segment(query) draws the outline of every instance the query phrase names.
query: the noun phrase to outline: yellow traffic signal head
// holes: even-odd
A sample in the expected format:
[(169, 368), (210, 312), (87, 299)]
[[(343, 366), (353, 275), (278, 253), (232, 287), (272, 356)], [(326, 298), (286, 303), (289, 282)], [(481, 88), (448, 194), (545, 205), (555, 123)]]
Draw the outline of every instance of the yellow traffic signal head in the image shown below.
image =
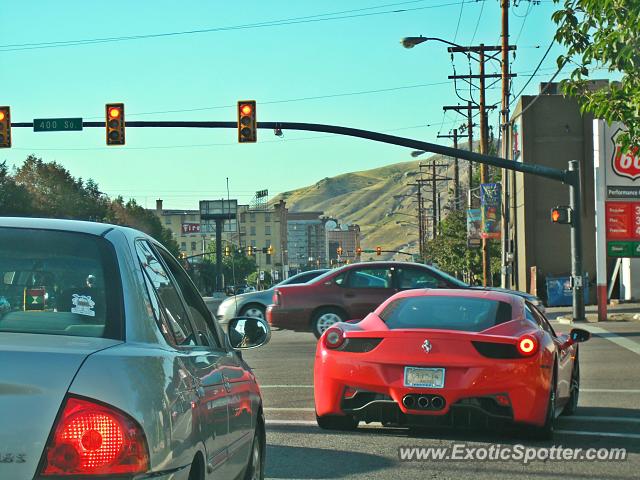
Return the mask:
[(11, 148), (11, 126), (10, 111), (10, 107), (4, 106), (0, 108), (0, 148)]
[(379, 246), (377, 246), (376, 249), (376, 255), (379, 256), (380, 256), (382, 252), (382, 248)]
[(257, 139), (256, 102), (254, 100), (238, 101), (238, 143), (255, 143)]
[(106, 142), (108, 146), (115, 145), (125, 145), (125, 128), (124, 103), (114, 103), (112, 104), (106, 104)]

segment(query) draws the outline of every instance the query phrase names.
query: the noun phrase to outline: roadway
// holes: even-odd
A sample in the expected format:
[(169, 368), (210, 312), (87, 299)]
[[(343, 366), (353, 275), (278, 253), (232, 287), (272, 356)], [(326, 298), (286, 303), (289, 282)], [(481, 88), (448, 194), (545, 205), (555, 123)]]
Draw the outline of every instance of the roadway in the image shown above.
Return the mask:
[[(581, 392), (578, 413), (573, 417), (560, 417), (554, 441), (545, 442), (527, 441), (510, 433), (461, 430), (433, 430), (416, 434), (404, 429), (384, 429), (379, 426), (362, 426), (355, 432), (334, 432), (322, 430), (316, 426), (313, 404), (313, 365), (316, 339), (310, 334), (276, 330), (269, 345), (262, 348), (244, 352), (245, 358), (255, 371), (263, 392), (267, 422), (267, 460), (266, 477), (274, 479), (406, 479), (412, 478), (455, 479), (472, 476), (476, 479), (556, 479), (560, 478), (597, 479), (638, 479), (640, 468), (640, 322), (617, 322), (604, 324), (586, 324), (595, 335), (589, 342), (581, 346)], [(399, 462), (398, 447), (414, 447), (449, 446), (461, 442), (474, 447), (487, 447), (493, 444), (510, 445), (521, 444), (537, 448), (558, 445), (580, 448), (627, 448), (628, 460), (614, 462), (560, 461), (537, 462), (527, 465), (513, 461), (435, 461)], [(557, 331), (565, 331), (571, 327), (553, 322)]]

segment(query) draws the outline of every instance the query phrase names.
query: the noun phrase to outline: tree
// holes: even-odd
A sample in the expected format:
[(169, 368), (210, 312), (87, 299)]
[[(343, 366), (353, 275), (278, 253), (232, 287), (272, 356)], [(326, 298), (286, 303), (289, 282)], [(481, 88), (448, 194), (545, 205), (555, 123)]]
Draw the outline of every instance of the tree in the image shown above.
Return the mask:
[(33, 209), (29, 193), (25, 187), (21, 185), (17, 185), (13, 176), (9, 173), (5, 162), (0, 163), (0, 216), (25, 216), (30, 215)]
[[(575, 65), (569, 79), (561, 82), (563, 92), (577, 100), (583, 113), (588, 112), (610, 123), (616, 121), (623, 122), (628, 129), (628, 133), (621, 135), (620, 140), (625, 147), (640, 145), (640, 2), (636, 0), (564, 0), (564, 7), (553, 14), (552, 19), (559, 26), (555, 38), (558, 42), (567, 47), (567, 52), (557, 58), (559, 68), (568, 63)], [(594, 69), (606, 68), (610, 72), (618, 72), (622, 74), (621, 82), (611, 84), (609, 88), (590, 92), (587, 87), (590, 75)]]
[[(431, 240), (427, 243), (426, 260), (437, 265), (441, 269), (451, 274), (460, 276), (464, 273), (478, 277), (482, 277), (482, 259), (480, 249), (472, 249), (467, 247), (466, 211), (451, 211), (440, 224), (440, 233), (436, 238)], [(495, 258), (499, 256), (499, 242), (491, 241), (489, 245), (490, 255)], [(497, 274), (500, 270), (499, 262), (492, 262), (492, 274)]]

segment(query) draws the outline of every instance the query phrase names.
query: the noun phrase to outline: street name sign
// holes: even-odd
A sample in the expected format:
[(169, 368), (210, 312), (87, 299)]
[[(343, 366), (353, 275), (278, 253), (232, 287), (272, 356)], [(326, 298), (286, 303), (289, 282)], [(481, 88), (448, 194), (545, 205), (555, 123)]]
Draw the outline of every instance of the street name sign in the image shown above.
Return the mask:
[(33, 126), (34, 132), (68, 131), (83, 131), (83, 122), (82, 118), (54, 118), (50, 119), (33, 119)]

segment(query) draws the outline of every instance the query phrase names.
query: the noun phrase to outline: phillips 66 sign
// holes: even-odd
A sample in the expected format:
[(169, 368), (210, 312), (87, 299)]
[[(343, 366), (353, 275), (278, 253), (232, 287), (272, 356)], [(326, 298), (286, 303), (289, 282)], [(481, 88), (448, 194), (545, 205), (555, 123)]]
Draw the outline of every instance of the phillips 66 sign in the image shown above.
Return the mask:
[(615, 149), (612, 156), (611, 163), (612, 172), (617, 176), (629, 179), (633, 181), (640, 179), (640, 155), (639, 148), (636, 146), (624, 152), (616, 140), (622, 129), (618, 129), (613, 136), (612, 141), (615, 145)]

